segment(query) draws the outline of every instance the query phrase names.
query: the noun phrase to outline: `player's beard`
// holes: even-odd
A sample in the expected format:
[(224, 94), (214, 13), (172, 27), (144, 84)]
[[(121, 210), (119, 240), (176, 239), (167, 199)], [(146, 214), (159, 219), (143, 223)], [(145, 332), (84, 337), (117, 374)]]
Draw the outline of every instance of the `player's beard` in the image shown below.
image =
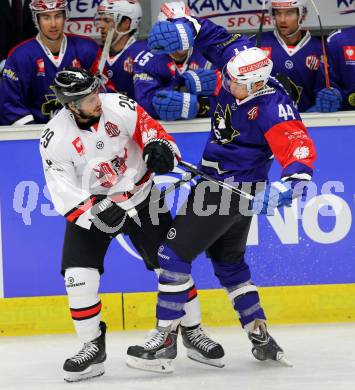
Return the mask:
[(84, 112), (80, 109), (78, 109), (79, 112), (79, 116), (77, 113), (76, 117), (77, 121), (79, 127), (88, 128), (99, 122), (101, 115), (102, 114), (96, 115), (89, 115)]

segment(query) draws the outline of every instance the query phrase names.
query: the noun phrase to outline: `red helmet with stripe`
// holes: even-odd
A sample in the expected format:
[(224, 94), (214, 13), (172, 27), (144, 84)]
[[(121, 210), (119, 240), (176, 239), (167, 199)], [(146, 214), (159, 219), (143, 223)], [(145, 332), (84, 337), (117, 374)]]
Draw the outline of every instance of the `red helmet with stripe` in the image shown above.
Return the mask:
[(29, 6), (31, 10), (33, 20), (37, 28), (39, 29), (38, 20), (37, 15), (38, 17), (38, 14), (56, 11), (64, 11), (66, 19), (67, 18), (69, 17), (69, 13), (67, 0), (31, 0), (31, 2)]

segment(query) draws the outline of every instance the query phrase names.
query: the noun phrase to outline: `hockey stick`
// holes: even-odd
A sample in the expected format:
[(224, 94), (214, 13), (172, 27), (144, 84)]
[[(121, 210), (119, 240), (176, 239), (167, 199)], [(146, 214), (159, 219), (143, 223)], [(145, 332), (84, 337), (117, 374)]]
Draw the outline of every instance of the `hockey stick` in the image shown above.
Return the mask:
[(261, 35), (263, 31), (263, 26), (265, 21), (266, 7), (266, 0), (263, 0), (262, 9), (261, 19), (260, 22), (258, 31), (256, 35), (256, 39), (255, 44), (256, 47), (260, 48), (261, 40)]
[(196, 168), (197, 167), (189, 163), (181, 160), (178, 164), (184, 167), (193, 174), (201, 177), (216, 184), (221, 187), (227, 189), (232, 192), (248, 200), (253, 200), (254, 196), (235, 187), (225, 182), (220, 181), (205, 173)]
[(114, 27), (110, 28), (108, 32), (105, 40), (104, 47), (103, 47), (100, 59), (98, 66), (98, 74), (102, 76), (103, 72), (105, 65), (107, 59), (108, 59), (110, 51), (112, 41), (114, 32)]
[(324, 71), (326, 88), (330, 90), (330, 85), (329, 68), (327, 55), (326, 51), (325, 40), (324, 32), (321, 21), (320, 14), (314, 0), (311, 0), (311, 2), (317, 15), (319, 23), (321, 36), (322, 47), (324, 66)]

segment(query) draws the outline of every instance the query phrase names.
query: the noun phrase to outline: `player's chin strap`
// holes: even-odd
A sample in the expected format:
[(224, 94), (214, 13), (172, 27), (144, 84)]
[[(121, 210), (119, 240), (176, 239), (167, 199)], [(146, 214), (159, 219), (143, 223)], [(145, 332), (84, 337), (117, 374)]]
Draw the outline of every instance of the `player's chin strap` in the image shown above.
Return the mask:
[(188, 171), (196, 176), (200, 176), (200, 177), (217, 184), (217, 185), (234, 193), (248, 200), (253, 200), (254, 196), (229, 184), (226, 182), (221, 181), (216, 179), (202, 171), (192, 164), (181, 160), (178, 164), (185, 168), (188, 170)]

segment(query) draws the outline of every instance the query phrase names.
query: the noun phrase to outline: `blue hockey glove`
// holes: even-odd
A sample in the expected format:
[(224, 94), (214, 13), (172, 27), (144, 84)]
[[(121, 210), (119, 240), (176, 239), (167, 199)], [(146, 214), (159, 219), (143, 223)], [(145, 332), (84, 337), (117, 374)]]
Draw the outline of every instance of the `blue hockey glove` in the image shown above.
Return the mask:
[(291, 207), (293, 199), (300, 196), (304, 194), (307, 188), (306, 186), (300, 185), (295, 185), (302, 182), (298, 180), (293, 180), (284, 182), (278, 181), (270, 183), (267, 183), (264, 190), (256, 194), (252, 202), (252, 212), (255, 214), (259, 214), (274, 215), (274, 209), (278, 207), (284, 206)]
[(338, 89), (334, 88), (330, 88), (330, 89), (325, 88), (321, 90), (317, 93), (316, 99), (316, 103), (315, 105), (316, 111), (321, 112), (335, 112), (340, 110), (342, 105), (342, 97), (341, 93)]
[(211, 95), (217, 95), (221, 86), (221, 76), (218, 70), (197, 69), (193, 71), (187, 71), (182, 75), (185, 80), (185, 85), (187, 89), (191, 94), (208, 96)]
[(162, 120), (169, 121), (173, 121), (179, 119), (191, 119), (196, 117), (198, 110), (198, 103), (197, 96), (189, 93), (185, 93), (169, 90), (163, 90), (156, 93), (152, 100), (152, 103), (157, 113)]
[(182, 50), (186, 50), (193, 46), (194, 40), (193, 32), (189, 26), (185, 23), (177, 23), (175, 24), (169, 21), (162, 21), (155, 23), (150, 31), (148, 38), (148, 45), (149, 49), (153, 52), (163, 53), (168, 54), (177, 51)]

